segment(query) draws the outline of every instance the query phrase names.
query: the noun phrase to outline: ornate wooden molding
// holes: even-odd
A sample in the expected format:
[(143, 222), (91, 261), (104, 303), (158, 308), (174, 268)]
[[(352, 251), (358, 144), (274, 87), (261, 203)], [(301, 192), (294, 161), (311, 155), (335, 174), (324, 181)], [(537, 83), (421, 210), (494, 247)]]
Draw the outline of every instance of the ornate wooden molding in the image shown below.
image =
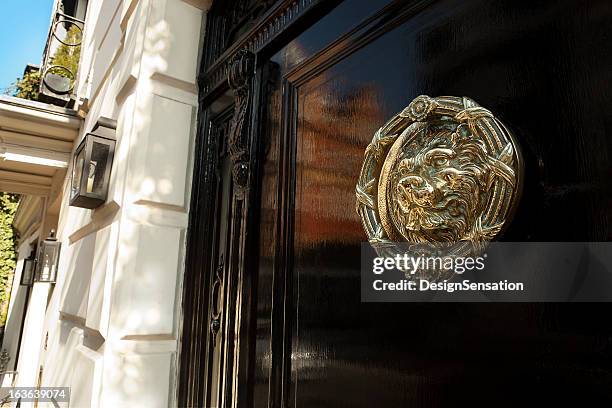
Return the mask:
[(316, 5), (323, 2), (323, 0), (295, 0), (289, 1), (279, 2), (268, 11), (254, 27), (219, 56), (213, 64), (204, 72), (199, 77), (198, 81), (199, 83), (200, 95), (204, 96), (223, 83), (228, 76), (231, 63), (227, 65), (226, 61), (233, 61), (237, 54), (245, 50), (249, 51), (254, 54), (260, 51), (276, 38), (278, 34), (283, 31)]
[(248, 184), (249, 176), (248, 127), (249, 116), (249, 108), (252, 91), (252, 81), (254, 73), (254, 54), (248, 50), (243, 49), (234, 56), (229, 65), (228, 79), (229, 87), (234, 91), (235, 103), (234, 113), (230, 123), (228, 139), (229, 154), (233, 164), (232, 172), (234, 184), (234, 191), (238, 199), (243, 197)]

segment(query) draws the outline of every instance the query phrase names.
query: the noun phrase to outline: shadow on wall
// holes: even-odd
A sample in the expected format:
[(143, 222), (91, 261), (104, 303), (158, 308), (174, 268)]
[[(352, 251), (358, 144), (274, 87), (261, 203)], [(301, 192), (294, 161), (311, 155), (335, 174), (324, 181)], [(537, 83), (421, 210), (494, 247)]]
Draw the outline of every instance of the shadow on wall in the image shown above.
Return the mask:
[[(90, 222), (90, 211), (75, 208), (63, 209), (60, 222), (66, 249), (63, 248), (56, 293), (56, 312), (70, 314), (76, 321), (59, 320), (50, 331), (43, 385), (70, 384), (74, 388), (91, 389), (91, 374), (79, 370), (92, 370), (90, 357), (75, 349), (92, 329), (106, 337), (100, 352), (105, 353), (104, 371), (110, 375), (102, 380), (117, 401), (105, 401), (105, 405), (133, 400), (155, 406), (168, 395), (167, 384), (173, 380), (171, 352), (142, 353), (143, 342), (138, 340), (169, 340), (161, 349), (170, 350), (176, 347), (177, 326), (176, 315), (180, 305), (176, 301), (179, 288), (177, 277), (182, 261), (186, 222), (187, 193), (191, 164), (185, 160), (192, 148), (194, 130), (192, 124), (195, 111), (191, 105), (156, 95), (166, 84), (161, 83), (168, 66), (167, 58), (173, 39), (169, 32), (169, 23), (162, 20), (147, 29), (138, 81), (133, 81), (131, 90), (121, 92), (120, 98), (108, 91), (116, 88), (123, 77), (122, 67), (131, 60), (124, 56), (119, 58), (109, 77), (112, 84), (101, 91), (90, 116), (118, 117), (117, 142), (108, 196), (123, 207), (110, 224), (70, 245), (67, 237)], [(76, 326), (87, 324), (85, 334)], [(160, 375), (168, 375), (167, 381), (160, 381)], [(110, 302), (110, 318), (105, 310)]]

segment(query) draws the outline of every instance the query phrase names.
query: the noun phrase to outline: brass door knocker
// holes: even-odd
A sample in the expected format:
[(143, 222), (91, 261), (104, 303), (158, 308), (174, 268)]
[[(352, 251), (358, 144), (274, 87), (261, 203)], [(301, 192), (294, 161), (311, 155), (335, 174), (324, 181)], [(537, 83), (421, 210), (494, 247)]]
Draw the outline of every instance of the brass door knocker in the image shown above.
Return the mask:
[(376, 132), (372, 141), (366, 148), (364, 161), (356, 188), (357, 208), (369, 241), (379, 254), (399, 242), (422, 244), (436, 243), (459, 244), (464, 243), (481, 247), (500, 234), (515, 209), (521, 189), (523, 164), (518, 146), (512, 134), (492, 113), (469, 98), (446, 96), (433, 98), (422, 95), (414, 99), (403, 111), (396, 115)]

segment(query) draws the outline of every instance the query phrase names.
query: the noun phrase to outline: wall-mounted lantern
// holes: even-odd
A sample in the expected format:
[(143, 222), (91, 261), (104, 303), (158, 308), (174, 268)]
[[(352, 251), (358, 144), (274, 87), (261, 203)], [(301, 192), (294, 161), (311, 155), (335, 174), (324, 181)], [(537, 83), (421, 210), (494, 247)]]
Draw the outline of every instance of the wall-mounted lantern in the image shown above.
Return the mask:
[(98, 207), (106, 201), (115, 146), (116, 121), (105, 118), (100, 118), (90, 133), (87, 134), (76, 150), (74, 157), (72, 173), (70, 206), (92, 209)]
[(50, 234), (41, 244), (38, 252), (36, 274), (35, 281), (40, 282), (55, 283), (57, 273), (61, 244), (55, 237), (55, 231), (51, 230)]
[(35, 258), (28, 258), (23, 260), (23, 264), (21, 276), (20, 285), (25, 286), (32, 286), (34, 279), (34, 275), (36, 263)]

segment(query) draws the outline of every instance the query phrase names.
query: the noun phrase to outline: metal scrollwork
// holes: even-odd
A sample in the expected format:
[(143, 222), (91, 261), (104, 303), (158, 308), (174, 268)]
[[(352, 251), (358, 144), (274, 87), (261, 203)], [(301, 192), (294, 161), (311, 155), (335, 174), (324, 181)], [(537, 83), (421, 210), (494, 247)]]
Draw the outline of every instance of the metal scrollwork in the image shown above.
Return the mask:
[(373, 140), (366, 148), (364, 161), (356, 188), (357, 210), (370, 243), (381, 254), (399, 242), (419, 244), (442, 243), (456, 245), (464, 243), (481, 248), (500, 234), (514, 209), (520, 192), (523, 164), (518, 146), (512, 134), (490, 111), (480, 106), (470, 98), (446, 96), (434, 98), (422, 95), (414, 99), (404, 110), (393, 117), (375, 133)]
[(240, 50), (230, 63), (228, 78), (229, 87), (234, 91), (235, 103), (234, 113), (230, 123), (230, 127), (228, 139), (229, 143), (229, 152), (233, 165), (232, 171), (235, 188), (238, 198), (242, 198), (247, 187), (249, 176), (249, 168), (248, 139), (245, 125), (248, 121), (249, 103), (251, 95), (251, 82), (254, 70), (254, 54), (247, 50)]
[(222, 300), (223, 302), (223, 283), (224, 261), (222, 254), (216, 270), (215, 279), (212, 286), (211, 294), (212, 298), (211, 307), (211, 312), (210, 329), (212, 336), (213, 348), (216, 344), (217, 335), (221, 327), (221, 318), (223, 307)]

